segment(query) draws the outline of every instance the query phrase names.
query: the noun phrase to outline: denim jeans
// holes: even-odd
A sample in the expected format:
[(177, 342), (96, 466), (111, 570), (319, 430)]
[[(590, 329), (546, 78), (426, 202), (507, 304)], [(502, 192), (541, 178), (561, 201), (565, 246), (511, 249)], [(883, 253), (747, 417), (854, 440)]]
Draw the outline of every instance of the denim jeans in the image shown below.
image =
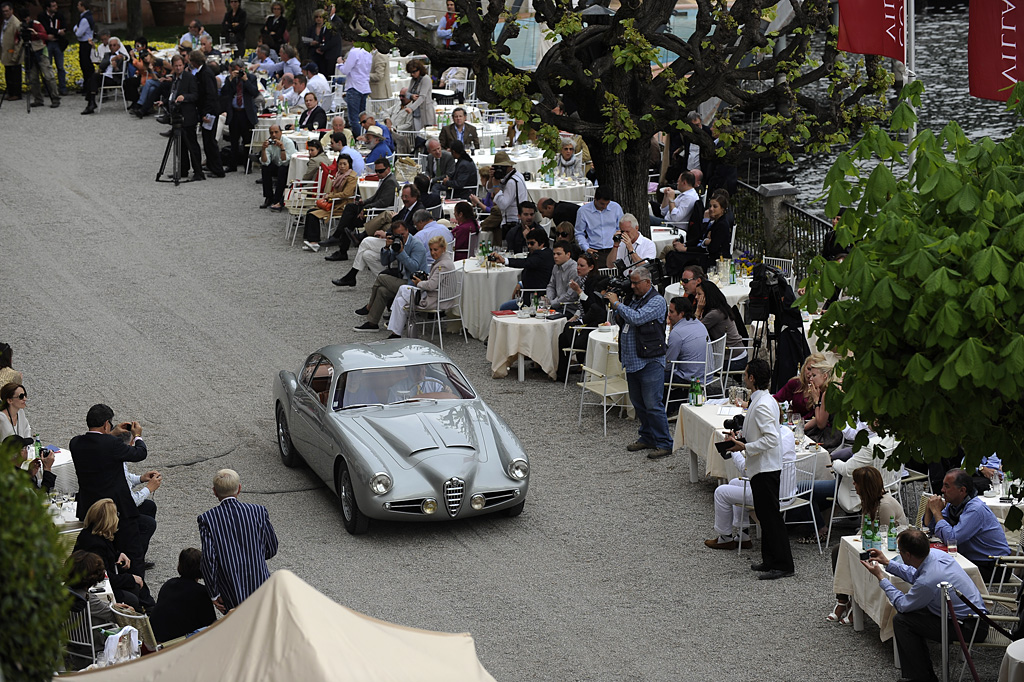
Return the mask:
[(47, 42), (47, 49), (55, 69), (59, 88), (62, 90), (66, 89), (66, 73), (64, 65), (64, 54), (56, 41)]
[(362, 129), (359, 122), (359, 114), (364, 111), (366, 102), (368, 95), (359, 92), (353, 88), (346, 89), (344, 96), (347, 108), (347, 115), (350, 126), (353, 131), (358, 131)]
[(137, 104), (145, 113), (150, 109), (150, 98), (160, 85), (160, 81), (155, 78), (150, 78), (142, 87), (138, 99)]
[(670, 434), (663, 399), (664, 383), (664, 367), (653, 359), (638, 371), (626, 373), (629, 397), (634, 408), (639, 425), (638, 430), (639, 440), (661, 449), (672, 449), (673, 442)]

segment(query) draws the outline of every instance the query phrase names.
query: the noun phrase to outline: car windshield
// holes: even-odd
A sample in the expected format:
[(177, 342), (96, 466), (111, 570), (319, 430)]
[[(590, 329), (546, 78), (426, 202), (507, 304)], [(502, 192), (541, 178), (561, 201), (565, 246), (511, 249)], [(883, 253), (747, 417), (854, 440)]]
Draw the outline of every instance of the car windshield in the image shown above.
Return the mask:
[(346, 409), (366, 405), (387, 405), (426, 399), (461, 400), (472, 399), (476, 397), (466, 380), (455, 365), (448, 363), (431, 363), (398, 367), (378, 368), (348, 371), (337, 382), (334, 404), (334, 410)]

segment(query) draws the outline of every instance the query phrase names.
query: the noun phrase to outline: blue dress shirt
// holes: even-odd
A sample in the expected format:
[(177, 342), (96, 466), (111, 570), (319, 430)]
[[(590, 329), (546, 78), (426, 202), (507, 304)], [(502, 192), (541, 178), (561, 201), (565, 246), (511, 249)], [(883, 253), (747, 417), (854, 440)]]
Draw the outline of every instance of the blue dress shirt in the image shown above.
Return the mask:
[[(931, 549), (921, 566), (916, 569), (897, 560), (890, 561), (886, 569), (889, 574), (900, 578), (911, 585), (909, 592), (905, 594), (887, 579), (880, 580), (880, 585), (897, 611), (904, 613), (926, 609), (937, 617), (941, 615), (943, 607), (941, 593), (937, 586), (941, 582), (949, 582), (979, 608), (985, 610), (980, 593), (973, 582), (952, 556), (940, 549)], [(974, 614), (955, 594), (951, 594), (954, 610), (960, 620)]]
[(1009, 547), (1001, 524), (994, 514), (980, 497), (972, 497), (967, 500), (955, 526), (950, 523), (952, 505), (947, 504), (942, 513), (943, 519), (931, 524), (932, 532), (948, 545), (951, 541), (957, 544), (959, 552), (973, 562), (991, 562), (993, 556), (1005, 556), (1010, 554)]

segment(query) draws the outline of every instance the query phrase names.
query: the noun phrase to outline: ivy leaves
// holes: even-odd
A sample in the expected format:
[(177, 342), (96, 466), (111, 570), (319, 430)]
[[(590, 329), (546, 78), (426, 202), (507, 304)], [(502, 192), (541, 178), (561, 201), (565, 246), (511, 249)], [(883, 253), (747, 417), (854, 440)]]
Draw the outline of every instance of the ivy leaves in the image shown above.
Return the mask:
[[(895, 454), (902, 462), (914, 458), (932, 461), (953, 455), (962, 447), (970, 465), (997, 451), (1008, 468), (1019, 472), (1024, 464), (1024, 453), (1011, 425), (1024, 423), (1024, 334), (1024, 173), (1024, 127), (1003, 141), (969, 141), (955, 121), (936, 132), (925, 129), (906, 145), (898, 136), (916, 121), (911, 103), (919, 103), (921, 83), (914, 83), (906, 89), (890, 120), (890, 131), (873, 126), (848, 152), (840, 156), (826, 177), (827, 213), (835, 216), (843, 206), (848, 207), (837, 228), (837, 242), (850, 250), (844, 262), (815, 261), (801, 304), (813, 310), (840, 289), (844, 298), (831, 305), (813, 330), (840, 358), (837, 369), (843, 380), (829, 404), (841, 421), (858, 416), (902, 441)], [(1010, 101), (1024, 99), (1024, 88)]]

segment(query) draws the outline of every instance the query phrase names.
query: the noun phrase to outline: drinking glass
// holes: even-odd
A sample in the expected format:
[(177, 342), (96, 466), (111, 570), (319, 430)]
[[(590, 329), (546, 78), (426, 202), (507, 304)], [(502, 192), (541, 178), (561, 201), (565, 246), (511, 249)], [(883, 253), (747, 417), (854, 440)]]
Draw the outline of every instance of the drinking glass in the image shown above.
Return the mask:
[(949, 555), (955, 557), (957, 556), (957, 541), (951, 541), (947, 543), (947, 550)]

